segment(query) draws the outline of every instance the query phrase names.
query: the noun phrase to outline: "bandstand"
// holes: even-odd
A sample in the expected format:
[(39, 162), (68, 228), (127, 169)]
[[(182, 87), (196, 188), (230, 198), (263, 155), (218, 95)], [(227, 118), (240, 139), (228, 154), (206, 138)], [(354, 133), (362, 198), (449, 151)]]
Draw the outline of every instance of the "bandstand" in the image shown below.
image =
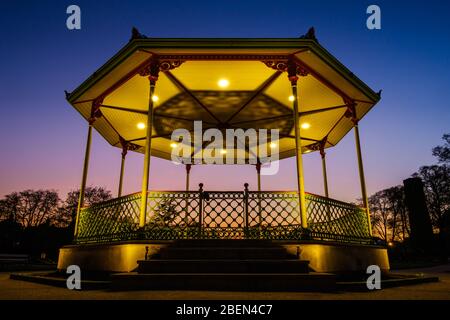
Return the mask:
[[(75, 90), (67, 95), (67, 101), (87, 120), (87, 139), (81, 189), (73, 244), (61, 249), (57, 268), (62, 270), (74, 263), (87, 270), (121, 272), (131, 272), (137, 268), (139, 260), (150, 260), (166, 247), (184, 241), (195, 241), (197, 247), (217, 241), (251, 242), (254, 247), (259, 241), (283, 247), (296, 259), (309, 262), (310, 270), (318, 272), (339, 272), (362, 271), (374, 263), (384, 270), (389, 270), (386, 248), (375, 241), (372, 236), (358, 127), (360, 121), (381, 98), (321, 46), (315, 37), (313, 29), (300, 38), (278, 39), (162, 39), (145, 37), (134, 29), (130, 42)], [(190, 172), (203, 163), (200, 156), (209, 144), (204, 142), (199, 147), (192, 142), (190, 155), (181, 159), (186, 171), (186, 189), (181, 191), (152, 191), (151, 156), (171, 160), (171, 155), (180, 142), (171, 140), (173, 130), (181, 128), (193, 133), (195, 121), (202, 121), (202, 132), (215, 127), (223, 131), (230, 129), (278, 129), (278, 138), (263, 146), (270, 157), (275, 151), (280, 159), (295, 157), (298, 186), (294, 191), (263, 191), (261, 170), (271, 159), (253, 153), (245, 140), (243, 159), (238, 159), (236, 150), (224, 149), (222, 153), (237, 163), (254, 166), (257, 184), (251, 185), (242, 180), (242, 190), (230, 192), (208, 189), (208, 181), (193, 188), (189, 183)], [(93, 128), (112, 146), (121, 149), (118, 198), (84, 208), (84, 192), (87, 181), (91, 138)], [(362, 206), (333, 199), (328, 189), (326, 162), (326, 149), (333, 147), (350, 131), (354, 132), (356, 149), (355, 170), (359, 170)], [(302, 154), (316, 152), (323, 169), (324, 195), (309, 194), (304, 190)], [(129, 195), (122, 195), (122, 187), (126, 178), (125, 163), (127, 152), (143, 153), (142, 191)]]

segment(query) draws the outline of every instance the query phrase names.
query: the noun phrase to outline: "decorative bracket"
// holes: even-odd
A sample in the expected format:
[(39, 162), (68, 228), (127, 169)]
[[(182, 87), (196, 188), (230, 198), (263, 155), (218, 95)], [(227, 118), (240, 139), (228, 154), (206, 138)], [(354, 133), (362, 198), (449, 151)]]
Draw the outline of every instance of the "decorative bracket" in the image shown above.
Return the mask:
[(347, 105), (347, 109), (344, 115), (347, 118), (351, 119), (354, 125), (358, 125), (359, 119), (357, 118), (356, 111), (356, 102), (352, 100), (344, 99), (345, 104)]
[(275, 70), (283, 72), (288, 72), (288, 75), (290, 82), (298, 80), (298, 76), (306, 76), (310, 73), (309, 72), (306, 68), (297, 61), (291, 58), (284, 60), (266, 60), (262, 62), (266, 64), (266, 66), (267, 66)]
[(158, 79), (160, 68), (160, 64), (159, 60), (155, 59), (151, 59), (148, 64), (143, 67), (139, 72), (139, 75), (145, 77), (149, 76), (148, 77), (150, 81), (151, 84), (155, 84), (155, 83)]
[(119, 140), (122, 147), (122, 158), (125, 158), (127, 154), (128, 150), (128, 146), (129, 142), (124, 139), (120, 136), (119, 135)]
[(312, 151), (319, 151), (322, 158), (324, 158), (326, 154), (324, 150), (327, 142), (328, 137), (327, 136), (322, 139), (322, 140), (317, 142), (313, 144), (308, 146), (307, 148)]
[(119, 140), (122, 147), (122, 157), (125, 158), (127, 154), (128, 150), (133, 151), (139, 149), (139, 146), (130, 142), (126, 140), (120, 136), (119, 135)]
[(258, 161), (255, 166), (257, 173), (260, 174), (261, 168), (261, 163)]
[(156, 57), (153, 57), (155, 58), (150, 59), (149, 63), (144, 66), (138, 73), (142, 76), (148, 76), (150, 81), (150, 82), (154, 84), (158, 79), (159, 73), (160, 71), (163, 72), (171, 70), (176, 68), (180, 66), (184, 61), (180, 60), (160, 60)]
[(93, 125), (98, 118), (102, 117), (102, 113), (100, 109), (101, 106), (103, 102), (103, 97), (100, 97), (92, 101), (91, 112), (89, 120), (88, 118), (89, 125)]

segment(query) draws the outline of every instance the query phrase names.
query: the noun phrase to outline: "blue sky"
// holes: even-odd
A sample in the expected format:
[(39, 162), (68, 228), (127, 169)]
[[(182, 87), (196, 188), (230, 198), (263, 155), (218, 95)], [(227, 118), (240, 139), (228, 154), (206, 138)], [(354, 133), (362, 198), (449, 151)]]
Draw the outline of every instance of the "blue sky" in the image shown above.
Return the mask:
[[(432, 147), (441, 143), (441, 136), (450, 130), (450, 91), (450, 2), (444, 1), (228, 1), (0, 1), (1, 70), (0, 77), (0, 132), (1, 138), (0, 179), (0, 195), (28, 188), (54, 188), (64, 193), (77, 187), (80, 182), (87, 123), (64, 100), (64, 90), (71, 91), (128, 42), (132, 25), (150, 37), (298, 37), (314, 25), (319, 42), (353, 72), (376, 91), (383, 89), (382, 100), (360, 123), (367, 182), (369, 193), (400, 183), (421, 166), (435, 161), (431, 154)], [(353, 134), (349, 133), (334, 149), (328, 151), (328, 160), (331, 197), (350, 201), (360, 196)], [(120, 162), (120, 150), (111, 147), (96, 134), (94, 138), (88, 185), (102, 185), (116, 192)], [(256, 185), (254, 167), (195, 167), (192, 172), (192, 184), (203, 182), (210, 189), (241, 189), (244, 182)], [(152, 159), (151, 189), (182, 189), (184, 185), (184, 170), (164, 160)], [(295, 189), (295, 162), (290, 159), (282, 161), (281, 172), (276, 176), (263, 179), (263, 189)], [(305, 155), (305, 174), (307, 191), (322, 193), (320, 159), (317, 154)], [(142, 155), (130, 155), (126, 170), (125, 192), (139, 191), (142, 168)], [(72, 32), (66, 28), (66, 7), (71, 4), (79, 5), (82, 12), (82, 30)], [(379, 4), (382, 14), (382, 29), (371, 31), (366, 28), (366, 7), (371, 4)], [(167, 180), (167, 172), (173, 172), (173, 180)]]

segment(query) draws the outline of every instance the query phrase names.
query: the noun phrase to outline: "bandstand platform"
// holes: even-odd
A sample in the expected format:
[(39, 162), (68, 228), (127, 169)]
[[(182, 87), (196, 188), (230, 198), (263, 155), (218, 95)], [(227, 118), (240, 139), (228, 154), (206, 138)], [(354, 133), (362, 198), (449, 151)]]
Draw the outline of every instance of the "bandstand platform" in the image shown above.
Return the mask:
[[(60, 249), (58, 269), (63, 271), (70, 265), (78, 265), (83, 270), (115, 273), (113, 284), (118, 288), (210, 288), (257, 290), (332, 287), (337, 273), (364, 272), (369, 265), (377, 265), (384, 271), (390, 270), (386, 246), (375, 239), (372, 234), (359, 133), (359, 122), (380, 99), (380, 94), (373, 91), (320, 45), (312, 28), (302, 37), (294, 39), (170, 39), (148, 38), (134, 29), (129, 43), (74, 91), (67, 94), (67, 100), (88, 122), (87, 142), (73, 244)], [(85, 207), (84, 194), (87, 181), (93, 128), (122, 154), (117, 198)], [(357, 205), (333, 199), (329, 193), (326, 164), (326, 149), (337, 145), (340, 140), (353, 129), (355, 136), (356, 156), (355, 167), (359, 171), (362, 203)], [(189, 181), (191, 169), (200, 164), (250, 164), (256, 167), (257, 181), (253, 188), (246, 183), (237, 191), (208, 190), (208, 181), (192, 191)], [(151, 156), (179, 162), (186, 167), (186, 188), (182, 191), (150, 191), (151, 179), (150, 162)], [(294, 155), (296, 162), (297, 191), (263, 191), (262, 180), (264, 167)], [(305, 192), (302, 155), (311, 152), (318, 154), (322, 162), (324, 195), (317, 195)], [(136, 194), (122, 195), (127, 151), (144, 153), (142, 189)], [(231, 130), (254, 130), (258, 139), (257, 147), (247, 135), (235, 147), (217, 143), (217, 134), (211, 139), (212, 129), (224, 134)], [(195, 136), (191, 141), (173, 133), (180, 129)], [(201, 121), (200, 135), (209, 139), (197, 141), (195, 137)], [(261, 143), (263, 136), (269, 138)]]

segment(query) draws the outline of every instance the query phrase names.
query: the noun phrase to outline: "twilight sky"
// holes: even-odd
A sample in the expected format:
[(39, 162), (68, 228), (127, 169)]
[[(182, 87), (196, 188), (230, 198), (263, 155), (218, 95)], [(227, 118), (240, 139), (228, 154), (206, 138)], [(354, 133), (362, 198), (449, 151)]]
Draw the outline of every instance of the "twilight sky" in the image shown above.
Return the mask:
[[(261, 1), (77, 1), (2, 1), (0, 5), (0, 146), (0, 197), (14, 191), (43, 188), (59, 190), (62, 195), (79, 186), (87, 131), (87, 124), (65, 100), (64, 90), (71, 91), (128, 42), (132, 25), (150, 37), (298, 37), (314, 26), (320, 43), (375, 91), (383, 89), (382, 99), (360, 123), (366, 179), (369, 193), (401, 183), (421, 166), (435, 162), (430, 149), (441, 142), (441, 136), (450, 130), (450, 2), (433, 0), (423, 1)], [(327, 151), (330, 196), (341, 200), (353, 201), (360, 193), (353, 132), (351, 132), (334, 148)], [(254, 189), (257, 175), (253, 166), (197, 166), (192, 169), (191, 188), (195, 189), (199, 182), (204, 182), (206, 190), (241, 190), (245, 181)], [(109, 146), (95, 131), (93, 139), (88, 185), (106, 186), (116, 194), (120, 164), (120, 150)], [(175, 190), (184, 188), (184, 168), (163, 160), (152, 158), (150, 177), (151, 189)], [(263, 177), (263, 189), (280, 190), (294, 190), (296, 186), (294, 158), (281, 161), (281, 170), (277, 176)], [(322, 182), (320, 156), (315, 153), (304, 156), (306, 190), (322, 194)], [(140, 190), (143, 155), (128, 154), (124, 194)], [(382, 30), (369, 31), (366, 27), (366, 7), (371, 4), (379, 4), (382, 12)], [(71, 4), (80, 5), (82, 13), (81, 30), (72, 32), (66, 28), (66, 7)]]

